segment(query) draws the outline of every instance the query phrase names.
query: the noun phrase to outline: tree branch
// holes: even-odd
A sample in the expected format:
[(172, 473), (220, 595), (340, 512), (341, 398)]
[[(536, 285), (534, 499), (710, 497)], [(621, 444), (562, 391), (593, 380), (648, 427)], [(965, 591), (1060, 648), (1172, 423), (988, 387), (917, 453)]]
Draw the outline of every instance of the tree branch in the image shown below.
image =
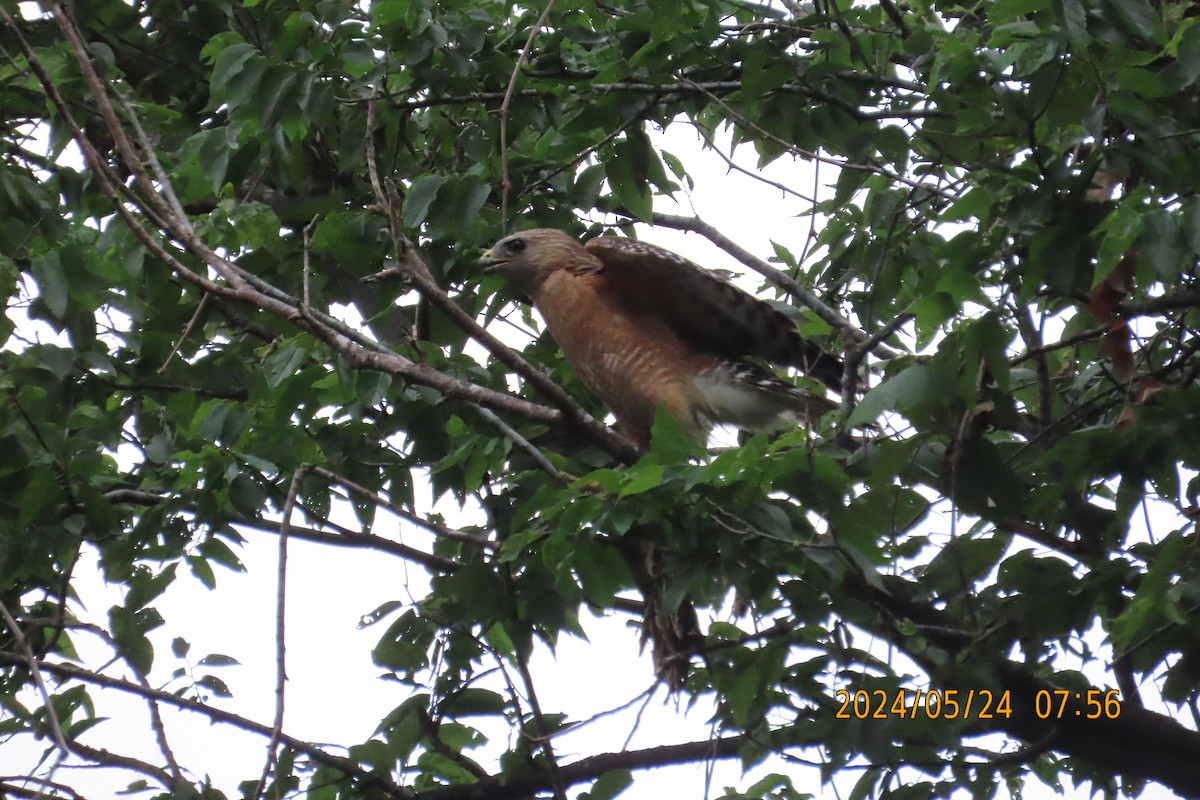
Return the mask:
[[(76, 680), (98, 686), (122, 691), (135, 696), (154, 699), (166, 705), (200, 714), (215, 722), (221, 722), (269, 738), (272, 734), (271, 727), (192, 699), (125, 680), (90, 671), (70, 664), (43, 661), (40, 666), (47, 672), (67, 680)], [(364, 769), (351, 759), (335, 755), (309, 743), (281, 732), (279, 741), (295, 751), (308, 757), (318, 764), (335, 769), (367, 785), (383, 790), (388, 796), (402, 800), (413, 800), (414, 793), (383, 776)], [(7, 651), (0, 651), (0, 665), (15, 666), (25, 663), (21, 656)], [(88, 748), (92, 755), (105, 753)], [(120, 758), (112, 754), (108, 754), (110, 758)]]
[(54, 707), (41, 670), (41, 662), (36, 658), (27, 638), (20, 626), (3, 601), (0, 599), (0, 616), (12, 632), (15, 641), (21, 652), (21, 663), (30, 671), (46, 712), (48, 722), (51, 729), (51, 738), (60, 753), (60, 757), (65, 756), (70, 752), (62, 726)]
[[(1189, 798), (1200, 798), (1200, 734), (1165, 716), (1125, 703), (1116, 718), (1087, 719), (1089, 711), (1073, 680), (1057, 679), (1058, 675), (1037, 676), (1027, 667), (1001, 657), (990, 661), (980, 654), (976, 635), (965, 629), (953, 615), (915, 599), (917, 590), (902, 578), (890, 577), (883, 584), (869, 579), (848, 569), (843, 587), (883, 610), (885, 619), (875, 632), (905, 652), (933, 678), (949, 686), (960, 683), (965, 669), (972, 675), (997, 675), (998, 689), (1009, 693), (1012, 704), (1011, 717), (995, 716), (990, 726), (1033, 744), (1052, 736), (1052, 749), (1088, 761), (1109, 772), (1158, 782)], [(1056, 708), (1049, 718), (1039, 717), (1036, 703), (1038, 692), (1052, 691), (1062, 685), (1073, 688), (1061, 715)], [(923, 646), (915, 648), (907, 632), (915, 622)], [(944, 653), (931, 652), (926, 643), (932, 643)]]
[(533, 44), (548, 19), (556, 0), (548, 0), (539, 17), (530, 29), (525, 43), (519, 53), (501, 102), (499, 110), (500, 121), (499, 134), (499, 143), (501, 159), (501, 218), (506, 224), (508, 219), (508, 197), (511, 188), (508, 139), (508, 115), (515, 88), (523, 66), (528, 60)]
[(267, 746), (267, 758), (254, 793), (255, 798), (262, 797), (268, 779), (278, 765), (278, 745), (284, 721), (287, 673), (286, 668), (286, 607), (288, 540), (301, 481), (310, 468), (302, 464), (293, 473), (282, 512), (282, 519), (279, 527), (276, 604), (275, 656), (276, 662), (275, 710), (270, 739)]
[[(750, 742), (744, 735), (651, 748), (643, 750), (598, 754), (558, 768), (558, 777), (565, 785), (569, 786), (593, 780), (613, 770), (633, 770), (736, 757), (740, 747)], [(474, 784), (441, 788), (417, 793), (411, 800), (510, 800), (553, 788), (553, 776), (547, 770), (524, 775), (496, 777)]]
[[(346, 547), (367, 548), (389, 553), (422, 565), (435, 572), (454, 572), (460, 565), (455, 562), (376, 535), (362, 532), (335, 533), (292, 525), (289, 534), (295, 538)], [(488, 550), (495, 549), (498, 545), (492, 540), (455, 529), (410, 513), (392, 502), (355, 484), (367, 498), (391, 511), (401, 518), (438, 536), (451, 540)], [(166, 501), (168, 497), (143, 490), (117, 489), (104, 493), (109, 502), (143, 505), (155, 505)], [(273, 533), (279, 533), (281, 523), (271, 520), (242, 517), (229, 517), (229, 523)], [(324, 473), (328, 479), (348, 487), (352, 483), (323, 468), (312, 471)]]
[[(621, 92), (651, 95), (674, 99), (678, 96), (701, 94), (727, 94), (743, 89), (742, 80), (694, 81), (681, 81), (662, 83), (652, 83), (632, 81), (608, 82), (592, 82), (585, 76), (566, 76), (558, 74), (526, 72), (527, 77), (544, 79), (573, 80), (580, 82), (565, 87), (567, 92), (574, 95), (600, 95)], [(415, 100), (397, 100), (388, 96), (390, 108), (411, 111), (451, 105), (470, 105), (502, 102), (510, 95), (506, 92), (479, 92), (462, 95), (442, 95)], [(895, 119), (915, 120), (947, 116), (941, 110), (893, 109), (864, 110), (857, 107), (849, 107), (851, 115), (862, 121)], [(818, 96), (823, 100), (832, 101), (827, 95), (817, 95), (810, 86), (798, 83), (786, 83), (772, 88), (767, 94), (784, 94)], [(511, 96), (532, 97), (544, 97), (556, 94), (556, 90), (530, 88), (513, 92)], [(897, 87), (911, 90), (922, 87), (902, 81), (892, 81)], [(841, 108), (847, 109), (846, 103), (835, 103)], [(843, 79), (849, 79), (847, 75), (838, 75)], [(877, 83), (889, 81), (872, 81)]]
[[(458, 570), (461, 565), (455, 561), (421, 551), (401, 543), (372, 534), (358, 532), (348, 535), (292, 525), (289, 533), (292, 538), (341, 547), (368, 549), (390, 554), (421, 565), (435, 573), (449, 574)], [(280, 523), (264, 520), (253, 520), (237, 518), (230, 521), (236, 526), (252, 528), (270, 533), (279, 534)]]
[(747, 251), (714, 227), (699, 218), (664, 214), (655, 212), (652, 218), (653, 224), (699, 234), (772, 283), (793, 296), (836, 330), (857, 342), (869, 344), (873, 352), (885, 358), (893, 358), (902, 354), (867, 335), (835, 310), (826, 304), (810, 290), (785, 273)]

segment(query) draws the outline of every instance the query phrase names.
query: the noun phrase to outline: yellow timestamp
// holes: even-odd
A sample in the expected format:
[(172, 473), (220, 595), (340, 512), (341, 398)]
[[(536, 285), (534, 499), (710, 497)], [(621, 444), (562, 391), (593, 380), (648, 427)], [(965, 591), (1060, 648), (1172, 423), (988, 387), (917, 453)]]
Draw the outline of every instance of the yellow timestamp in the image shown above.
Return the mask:
[(834, 698), (842, 703), (835, 714), (836, 719), (914, 719), (920, 717), (931, 719), (974, 719), (985, 720), (999, 718), (1009, 719), (1013, 713), (1010, 689), (997, 692), (985, 689), (948, 689), (944, 690), (932, 689), (860, 690), (852, 692), (845, 689), (837, 689)]
[(1063, 689), (1042, 689), (1035, 694), (1034, 711), (1039, 719), (1085, 718), (1090, 719), (1117, 719), (1121, 712), (1120, 690), (1089, 689), (1085, 691), (1075, 691)]

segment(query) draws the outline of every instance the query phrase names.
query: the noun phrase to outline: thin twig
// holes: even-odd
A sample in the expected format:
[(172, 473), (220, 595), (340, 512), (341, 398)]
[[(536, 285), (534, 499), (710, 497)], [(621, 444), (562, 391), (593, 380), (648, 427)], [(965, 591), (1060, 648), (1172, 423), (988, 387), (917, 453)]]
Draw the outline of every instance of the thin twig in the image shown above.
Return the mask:
[(901, 13), (892, 0), (878, 0), (885, 13), (897, 28), (902, 38), (908, 38), (911, 33)]
[(528, 193), (544, 185), (548, 185), (559, 175), (571, 168), (583, 162), (610, 142), (626, 132), (639, 121), (636, 115), (631, 119), (622, 123), (598, 140), (594, 142), (577, 154), (568, 162), (543, 174), (537, 179), (529, 183), (524, 187), (524, 191)]
[[(703, 761), (713, 758), (734, 758), (740, 749), (753, 741), (747, 736), (730, 736), (725, 738), (659, 746), (648, 749), (599, 754), (587, 757), (561, 767), (559, 774), (561, 781), (569, 785), (591, 780), (613, 770), (633, 770)], [(416, 800), (514, 800), (535, 795), (540, 791), (553, 788), (553, 776), (542, 770), (525, 775), (495, 777), (486, 782), (434, 788), (419, 793)]]
[(499, 133), (502, 171), (501, 184), (501, 218), (506, 226), (508, 219), (508, 198), (511, 187), (508, 145), (508, 114), (515, 88), (523, 66), (527, 61), (535, 39), (548, 18), (556, 0), (549, 0), (538, 19), (532, 27), (511, 74), (499, 111), (500, 119)]
[[(627, 701), (617, 706), (597, 712), (585, 719), (565, 725), (558, 731), (551, 734), (552, 737), (575, 732), (594, 723), (611, 716), (624, 712), (640, 702), (645, 703), (651, 698), (661, 684), (656, 681), (650, 686)], [(629, 741), (627, 738), (625, 746), (627, 749)]]
[[(56, 798), (60, 796), (65, 796), (74, 800), (87, 800), (71, 787), (54, 781), (32, 776), (2, 775), (0, 779), (0, 797), (35, 798), (39, 800), (46, 798)], [(48, 794), (40, 790), (30, 789), (13, 785), (13, 781), (28, 783), (54, 790), (58, 794)]]
[[(806, 263), (814, 245), (818, 240), (819, 235), (817, 231), (817, 215), (815, 211), (809, 214), (809, 225), (807, 234), (797, 262), (796, 270), (799, 271), (801, 265)], [(812, 172), (813, 177), (812, 194), (815, 201), (820, 192), (820, 181), (822, 164), (814, 161)]]
[(894, 182), (937, 195), (947, 201), (957, 199), (940, 188), (908, 178), (878, 165), (854, 162), (847, 159), (839, 159), (801, 148), (761, 127), (738, 112), (710, 91), (703, 91), (700, 85), (689, 81), (688, 83), (695, 87), (721, 107), (724, 112), (732, 119), (763, 137), (783, 147), (790, 152), (811, 160), (832, 164), (840, 168), (862, 171), (880, 175)]
[(201, 297), (195, 309), (162, 365), (156, 370), (157, 374), (164, 374), (185, 340), (189, 337), (200, 319), (212, 295), (208, 292), (203, 292)]
[(573, 478), (565, 473), (559, 471), (540, 450), (511, 426), (490, 410), (481, 406), (474, 406), (475, 410), (486, 420), (512, 441), (516, 445), (530, 456), (536, 464), (540, 468), (558, 482), (564, 484), (571, 482)]
[(783, 183), (775, 181), (766, 177), (759, 171), (751, 170), (736, 163), (732, 157), (724, 152), (717, 146), (713, 137), (697, 124), (693, 123), (693, 125), (704, 141), (706, 148), (712, 151), (726, 164), (727, 168), (773, 188), (784, 194), (789, 194), (811, 205), (816, 203), (815, 197), (809, 197)]
[(638, 697), (645, 697), (643, 702), (635, 715), (633, 722), (625, 739), (622, 748), (623, 751), (627, 751), (634, 737), (641, 726), (643, 717), (651, 701), (661, 682), (656, 679), (653, 684)]
[(537, 740), (546, 759), (551, 784), (557, 800), (567, 800), (566, 783), (562, 780), (558, 760), (552, 744), (552, 732), (548, 729), (528, 666), (527, 660), (520, 652), (515, 660), (526, 691), (537, 732)]
[(1127, 318), (1152, 315), (1160, 312), (1178, 309), (1188, 309), (1200, 307), (1200, 291), (1188, 290), (1181, 290), (1139, 302), (1124, 302), (1118, 303), (1115, 310)]
[(96, 103), (96, 107), (112, 136), (113, 146), (122, 162), (130, 172), (141, 191), (142, 204), (149, 204), (150, 208), (162, 218), (173, 223), (172, 228), (176, 228), (185, 234), (184, 239), (194, 239), (193, 231), (185, 216), (181, 219), (147, 174), (141, 159), (125, 131), (108, 96), (105, 82), (98, 75), (74, 18), (56, 1), (49, 4), (50, 11), (67, 40)]
[[(714, 92), (729, 94), (745, 88), (742, 80), (695, 81), (687, 80), (665, 83), (652, 83), (631, 81), (617, 82), (594, 82), (585, 75), (578, 79), (584, 82), (563, 87), (568, 94), (583, 98), (620, 92), (635, 94), (655, 95), (661, 100), (677, 100), (684, 96)], [(389, 108), (402, 111), (413, 111), (445, 106), (483, 104), (503, 100), (508, 92), (475, 92), (462, 95), (438, 95), (415, 100), (398, 100), (387, 94)], [(872, 111), (856, 108), (852, 113), (858, 120), (865, 121), (898, 119), (908, 121), (945, 117), (947, 112), (936, 109), (881, 109)], [(850, 73), (834, 73), (831, 77), (924, 94), (924, 87), (892, 77), (859, 75)], [(772, 88), (771, 94), (792, 94), (818, 96), (808, 83), (785, 83)], [(512, 92), (512, 97), (548, 97), (558, 94), (556, 89), (529, 88)], [(564, 76), (526, 70), (521, 73), (525, 78), (563, 80)], [(826, 95), (818, 95), (823, 99), (831, 99)], [(836, 103), (841, 107), (845, 108), (845, 103)]]
[[(393, 191), (385, 191), (385, 186), (379, 177), (374, 133), (377, 109), (376, 97), (372, 96), (368, 102), (366, 119), (365, 144), (369, 180), (378, 205), (385, 213), (390, 233), (398, 258), (403, 254), (405, 241), (401, 229), (401, 204), (397, 193)], [(387, 189), (393, 189), (389, 180)]]
[[(752, 254), (734, 242), (713, 226), (697, 217), (687, 217), (657, 213), (652, 216), (653, 224), (699, 234), (736, 259), (797, 299), (840, 333), (847, 334), (855, 341), (860, 343), (870, 341), (870, 337), (792, 277)], [(872, 345), (872, 351), (884, 358), (893, 358), (902, 354), (879, 341)]]
[[(431, 554), (377, 535), (359, 531), (351, 531), (347, 533), (324, 531), (292, 524), (290, 528), (290, 538), (341, 547), (369, 549), (395, 556), (419, 564), (434, 573), (452, 573), (458, 570), (461, 565), (455, 561)], [(278, 535), (280, 523), (264, 520), (232, 519), (232, 524)]]
[[(165, 759), (171, 775), (178, 785), (186, 785), (182, 769), (176, 758), (168, 740), (164, 721), (157, 701), (152, 698), (146, 698), (152, 728), (160, 751)], [(147, 679), (134, 669), (133, 674), (143, 687), (149, 689), (150, 685)], [(114, 642), (109, 638), (110, 642), (118, 652)]]
[(143, 760), (113, 752), (106, 749), (86, 745), (73, 738), (70, 743), (72, 753), (100, 765), (130, 770), (154, 779), (176, 796), (186, 796), (192, 792), (185, 793), (184, 787), (195, 790), (188, 784), (177, 784), (170, 774), (158, 767)]
[[(369, 181), (374, 195), (379, 203), (383, 202), (385, 195), (379, 178), (376, 160), (376, 152), (374, 140), (374, 130), (376, 122), (377, 108), (377, 97), (373, 94), (367, 101), (367, 107), (365, 124), (364, 141), (367, 159), (367, 166)], [(388, 214), (389, 224), (392, 216)]]
[[(874, 332), (864, 340), (847, 349), (844, 357), (845, 365), (845, 375), (843, 380), (847, 387), (857, 374), (858, 366), (867, 353), (880, 346), (883, 341), (913, 319), (915, 315), (911, 311), (905, 310), (894, 317), (891, 321)], [(852, 403), (854, 392), (846, 390), (845, 399)]]
[[(127, 653), (121, 647), (109, 632), (97, 625), (64, 619), (61, 609), (58, 618), (43, 618), (27, 619), (28, 624), (55, 628), (60, 631), (66, 629), (79, 630), (89, 633), (103, 641), (129, 668), (136, 681), (147, 690), (151, 688), (147, 678), (141, 673)], [(157, 701), (151, 697), (145, 697), (151, 724), (159, 749), (167, 763), (172, 778), (181, 786), (186, 783), (182, 770), (168, 742), (164, 722)]]
[(301, 311), (307, 315), (311, 313), (310, 279), (311, 273), (310, 257), (311, 253), (311, 234), (319, 218), (315, 217), (303, 228), (302, 237), (302, 292)]
[(380, 494), (323, 467), (315, 466), (310, 468), (312, 473), (344, 487), (352, 493), (383, 507), (400, 517), (442, 538), (490, 550), (497, 548), (499, 544), (486, 538), (466, 533), (442, 524), (420, 517)]
[[(1046, 358), (1046, 351), (1041, 351), (1036, 354), (1035, 365), (1037, 385), (1038, 407), (1037, 415), (1039, 430), (1046, 430), (1052, 424), (1052, 394), (1050, 374)], [(1012, 311), (1018, 327), (1019, 332), (1029, 352), (1043, 346), (1042, 329), (1034, 324), (1032, 312), (1029, 308), (1020, 309), (1013, 307)]]
[(29, 669), (40, 694), (46, 711), (53, 740), (63, 759), (71, 753), (64, 736), (61, 723), (55, 710), (38, 661), (26, 636), (4, 602), (0, 599), (0, 614), (12, 632), (23, 657), (25, 666)]
[(255, 797), (261, 797), (269, 777), (277, 767), (278, 755), (277, 750), (284, 722), (286, 681), (286, 624), (287, 549), (292, 515), (295, 509), (300, 483), (309, 470), (308, 465), (301, 465), (294, 471), (282, 512), (282, 520), (279, 528), (276, 609), (276, 666), (275, 711), (270, 740), (267, 746), (267, 759), (255, 792)]
[(191, 222), (173, 189), (173, 185), (158, 158), (154, 147), (141, 124), (139, 118), (125, 95), (116, 87), (120, 84), (114, 84), (114, 91), (124, 108), (136, 135), (141, 148), (142, 156), (147, 159), (159, 185), (159, 189), (175, 216), (178, 223), (191, 229)]
[(418, 712), (420, 721), (426, 735), (426, 740), (433, 749), (465, 771), (472, 775), (477, 781), (487, 780), (491, 777), (481, 766), (465, 756), (463, 752), (447, 744), (440, 736), (440, 725), (438, 721), (433, 719), (425, 709), (419, 709)]
[(1056, 350), (1068, 348), (1089, 340), (1100, 338), (1109, 331), (1110, 325), (1106, 323), (1084, 330), (1079, 333), (1056, 342), (1027, 348), (1024, 352), (1014, 357), (1009, 360), (1010, 366), (1016, 366), (1028, 360)]

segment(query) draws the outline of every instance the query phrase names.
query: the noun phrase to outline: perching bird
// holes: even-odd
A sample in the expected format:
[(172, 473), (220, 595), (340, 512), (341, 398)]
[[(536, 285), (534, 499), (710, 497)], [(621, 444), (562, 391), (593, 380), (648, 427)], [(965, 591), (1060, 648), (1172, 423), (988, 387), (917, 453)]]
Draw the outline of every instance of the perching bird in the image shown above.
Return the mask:
[(482, 255), (480, 265), (507, 278), (525, 292), (544, 318), (547, 328), (585, 384), (609, 406), (625, 434), (639, 446), (647, 447), (656, 408), (663, 405), (697, 439), (705, 442), (713, 425), (727, 423), (746, 430), (777, 430), (808, 417), (814, 405), (814, 397), (745, 359), (755, 357), (784, 366), (796, 366), (836, 391), (841, 387), (843, 363), (800, 335), (788, 316), (716, 275), (665, 249), (629, 238), (605, 236), (592, 239), (583, 246), (567, 234), (553, 229), (538, 229), (507, 236)]

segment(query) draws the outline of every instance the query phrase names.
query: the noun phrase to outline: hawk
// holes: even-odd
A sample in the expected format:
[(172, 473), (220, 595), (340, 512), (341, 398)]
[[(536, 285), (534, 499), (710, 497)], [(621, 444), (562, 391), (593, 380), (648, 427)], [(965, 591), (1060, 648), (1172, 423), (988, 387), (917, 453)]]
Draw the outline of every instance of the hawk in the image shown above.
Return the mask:
[(540, 228), (507, 236), (482, 255), (480, 267), (505, 277), (526, 293), (542, 316), (549, 331), (583, 381), (610, 408), (623, 432), (637, 445), (647, 447), (656, 408), (663, 405), (695, 439), (705, 442), (713, 425), (728, 423), (745, 430), (777, 430), (810, 416), (815, 398), (747, 360), (753, 357), (784, 366), (795, 366), (835, 390), (841, 389), (843, 363), (800, 335), (788, 316), (715, 274), (668, 250), (633, 239), (609, 236), (595, 237), (582, 246), (564, 231)]

